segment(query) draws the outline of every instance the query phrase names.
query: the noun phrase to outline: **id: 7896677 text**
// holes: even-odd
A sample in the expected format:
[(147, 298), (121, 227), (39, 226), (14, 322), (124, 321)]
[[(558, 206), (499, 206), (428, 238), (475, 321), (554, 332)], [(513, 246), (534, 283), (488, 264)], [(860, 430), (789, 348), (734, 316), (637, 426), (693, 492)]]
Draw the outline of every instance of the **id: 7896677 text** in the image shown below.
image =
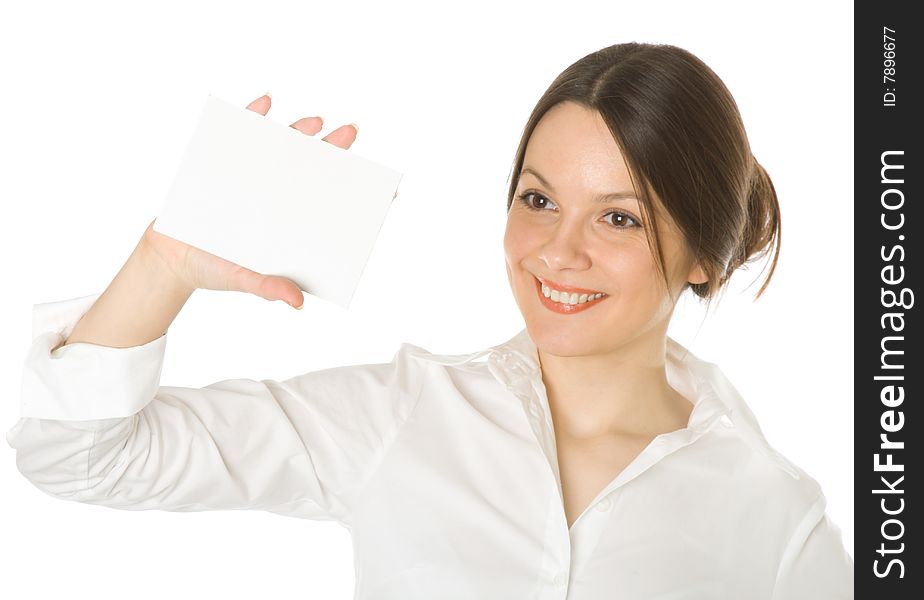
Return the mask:
[(896, 102), (896, 50), (895, 52), (896, 44), (895, 30), (884, 26), (883, 31), (883, 82), (885, 89), (883, 96), (883, 106), (890, 107), (894, 107)]

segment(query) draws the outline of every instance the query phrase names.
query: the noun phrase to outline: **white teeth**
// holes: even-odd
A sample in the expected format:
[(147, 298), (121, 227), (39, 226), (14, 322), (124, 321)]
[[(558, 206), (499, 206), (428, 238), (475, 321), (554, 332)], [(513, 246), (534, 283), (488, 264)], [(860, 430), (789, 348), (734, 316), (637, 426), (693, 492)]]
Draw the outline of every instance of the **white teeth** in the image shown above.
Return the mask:
[(542, 283), (541, 290), (544, 297), (549, 298), (553, 301), (571, 305), (582, 304), (602, 297), (606, 294), (601, 293), (589, 294), (583, 294), (562, 292), (549, 288), (550, 287)]

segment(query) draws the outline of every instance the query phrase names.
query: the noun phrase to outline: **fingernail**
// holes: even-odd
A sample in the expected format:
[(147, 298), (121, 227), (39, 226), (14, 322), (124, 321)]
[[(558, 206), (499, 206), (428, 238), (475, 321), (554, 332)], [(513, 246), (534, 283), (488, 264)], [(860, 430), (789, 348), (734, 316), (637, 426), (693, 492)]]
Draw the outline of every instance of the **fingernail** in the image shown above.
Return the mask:
[(265, 97), (272, 98), (272, 96), (270, 92), (268, 92), (264, 94)]
[(354, 129), (356, 133), (357, 135), (358, 133), (358, 125), (357, 125), (354, 123), (350, 123), (350, 124)]
[(301, 306), (296, 307), (293, 305), (291, 306), (297, 310), (302, 310), (302, 309), (304, 305), (304, 301)]

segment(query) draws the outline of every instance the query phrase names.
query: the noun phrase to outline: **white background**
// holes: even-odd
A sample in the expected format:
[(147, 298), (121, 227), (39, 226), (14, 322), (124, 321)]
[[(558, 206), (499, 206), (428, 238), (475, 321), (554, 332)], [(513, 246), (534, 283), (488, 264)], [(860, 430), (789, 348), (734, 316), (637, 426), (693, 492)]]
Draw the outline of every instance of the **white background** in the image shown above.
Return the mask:
[[(756, 414), (770, 443), (820, 482), (849, 551), (853, 554), (853, 72), (853, 17), (843, 3), (829, 2), (497, 2), (474, 4), (224, 2), (79, 2), (16, 3), (0, 14), (0, 48), (5, 92), (0, 97), (0, 189), (4, 210), (0, 415), (8, 430), (17, 421), (21, 367), (31, 339), (31, 305), (101, 292), (116, 275), (161, 204), (208, 93), (243, 106), (269, 90), (274, 95), (268, 118), (287, 124), (305, 116), (324, 116), (324, 134), (353, 120), (361, 127), (352, 151), (405, 173), (349, 311), (306, 294), (305, 311), (240, 293), (197, 291), (169, 330), (162, 384), (197, 388), (225, 378), (279, 379), (331, 366), (389, 361), (402, 341), (440, 353), (467, 353), (504, 341), (524, 326), (506, 280), (502, 247), (508, 179), (522, 127), (535, 102), (559, 72), (591, 51), (625, 41), (668, 43), (689, 49), (719, 73), (739, 104), (754, 154), (772, 176), (782, 206), (782, 253), (770, 288), (754, 303), (761, 264), (737, 275), (717, 312), (708, 316), (691, 300), (677, 310), (670, 334), (698, 355), (721, 365)], [(116, 510), (53, 499), (32, 486), (16, 469), (14, 451), (5, 445), (0, 480), (3, 491), (3, 596), (16, 599), (73, 598), (352, 598), (354, 578), (349, 533), (335, 524), (240, 511), (185, 513)]]

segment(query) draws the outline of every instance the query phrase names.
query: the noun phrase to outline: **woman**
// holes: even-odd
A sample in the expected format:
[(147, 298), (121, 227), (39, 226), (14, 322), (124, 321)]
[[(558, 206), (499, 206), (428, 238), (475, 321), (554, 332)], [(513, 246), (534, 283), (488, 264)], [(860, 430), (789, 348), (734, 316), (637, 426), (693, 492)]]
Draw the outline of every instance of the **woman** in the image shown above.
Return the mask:
[[(167, 329), (195, 288), (241, 291), (301, 306), (301, 289), (284, 277), (260, 275), (149, 230), (104, 294), (35, 306), (34, 339), (24, 374), (22, 418), (7, 435), (22, 473), (42, 490), (60, 498), (120, 508), (186, 511), (251, 508), (304, 518), (335, 520), (352, 532), (359, 598), (768, 598), (852, 598), (853, 562), (825, 511), (825, 498), (817, 482), (770, 447), (744, 401), (716, 365), (701, 360), (666, 334), (673, 307), (685, 289), (710, 302), (738, 267), (779, 248), (780, 212), (770, 179), (751, 154), (736, 104), (719, 78), (696, 57), (677, 47), (631, 43), (604, 48), (571, 65), (548, 88), (527, 123), (517, 154), (508, 199), (504, 247), (509, 281), (527, 327), (512, 339), (472, 355), (440, 356), (403, 343), (391, 363), (347, 366), (307, 373), (285, 381), (233, 379), (198, 389), (159, 386)], [(346, 149), (356, 135), (344, 126), (324, 139)], [(311, 136), (319, 130), (318, 119), (303, 119), (291, 125)], [(264, 96), (247, 107), (265, 116), (271, 100)]]

